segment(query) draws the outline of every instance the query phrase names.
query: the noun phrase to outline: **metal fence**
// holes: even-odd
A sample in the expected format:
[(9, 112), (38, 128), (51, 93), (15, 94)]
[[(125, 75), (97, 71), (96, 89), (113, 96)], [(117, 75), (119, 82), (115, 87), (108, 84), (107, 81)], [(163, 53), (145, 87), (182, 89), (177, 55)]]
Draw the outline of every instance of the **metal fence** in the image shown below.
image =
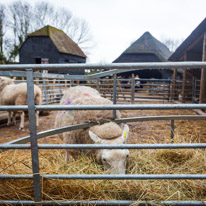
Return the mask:
[[(182, 87), (183, 81), (181, 80), (176, 81), (173, 85), (175, 89), (174, 91), (171, 87), (173, 81), (169, 79), (139, 79), (139, 85), (137, 86), (134, 78), (129, 79), (125, 79), (121, 78), (116, 80), (116, 97), (117, 101), (122, 102), (134, 102), (143, 100), (146, 101), (171, 101), (176, 100), (182, 102), (198, 103), (199, 99), (200, 87), (200, 80), (186, 80), (185, 87), (185, 97), (183, 102), (182, 91)], [(50, 79), (44, 78), (36, 80), (35, 78), (34, 83), (40, 87), (42, 91), (42, 104), (50, 104), (59, 103), (62, 96), (65, 90), (70, 87), (79, 85), (83, 86), (89, 86), (98, 90), (103, 97), (113, 100), (114, 92), (113, 86), (114, 82), (114, 77), (110, 78), (100, 78), (92, 80), (82, 81), (75, 81), (56, 79)], [(26, 80), (16, 80), (17, 83), (22, 82), (26, 82)]]
[[(134, 76), (133, 75), (131, 79), (116, 78), (116, 99), (123, 101), (131, 101), (133, 102), (140, 99), (149, 100), (164, 101), (177, 100), (181, 102), (194, 103), (199, 103), (200, 84), (200, 80), (194, 79), (183, 80), (159, 79), (139, 79), (140, 85), (137, 87)], [(97, 89), (103, 96), (109, 98), (113, 98), (114, 77), (111, 77), (111, 75), (120, 74), (126, 71), (132, 71), (131, 67), (136, 65), (134, 64), (116, 64), (101, 66), (103, 65), (89, 65), (89, 64), (84, 67), (95, 69), (116, 68), (111, 71), (101, 72), (102, 73), (87, 76), (79, 75), (62, 75), (34, 73), (34, 82), (40, 86), (43, 92), (43, 104), (47, 104), (58, 103), (63, 95), (63, 91), (68, 87), (78, 85), (83, 85), (90, 86)], [(15, 76), (23, 78), (26, 77), (25, 72), (12, 71), (12, 73), (7, 71), (0, 71), (0, 75)], [(196, 62), (194, 66), (192, 61), (191, 65), (185, 62), (177, 65), (177, 68), (184, 68), (186, 65), (189, 68), (200, 68), (201, 62)], [(138, 64), (142, 67), (135, 67), (138, 69), (147, 68), (145, 69), (151, 68), (148, 63)], [(170, 68), (171, 63), (163, 63), (165, 69)], [(161, 68), (163, 67), (158, 67), (158, 63), (152, 63), (152, 68)], [(50, 70), (61, 68), (60, 66), (54, 64)], [(20, 67), (18, 66), (19, 70), (24, 70), (26, 66)], [(44, 67), (40, 65), (39, 68), (44, 71)], [(79, 67), (72, 66), (73, 69)], [(184, 83), (184, 93), (182, 90)], [(125, 67), (131, 68), (126, 70)], [(12, 69), (12, 65), (8, 66)], [(82, 69), (84, 68), (80, 66)]]
[[(153, 105), (149, 104), (140, 105), (136, 104), (132, 104), (116, 105), (116, 80), (113, 84), (114, 94), (113, 92), (114, 105), (93, 105), (89, 106), (83, 105), (47, 105), (35, 106), (34, 101), (34, 78), (44, 77), (65, 79), (70, 80), (81, 80), (98, 78), (103, 74), (92, 75), (88, 77), (82, 76), (75, 76), (71, 77), (62, 75), (36, 74), (32, 72), (37, 69), (39, 70), (68, 69), (115, 69), (112, 71), (108, 71), (109, 74), (115, 74), (119, 72), (123, 69), (127, 69), (131, 70), (149, 68), (157, 69), (176, 68), (202, 68), (206, 69), (206, 63), (202, 62), (190, 62), (188, 63), (182, 62), (180, 63), (155, 63), (119, 64), (97, 65), (84, 64), (40, 65), (0, 65), (1, 75), (13, 76), (17, 75), (26, 77), (27, 81), (28, 99), (28, 106), (0, 106), (0, 111), (19, 110), (28, 110), (29, 118), (29, 122), (30, 136), (0, 145), (0, 149), (3, 151), (9, 149), (31, 149), (32, 159), (32, 166), (33, 174), (31, 175), (24, 174), (14, 175), (15, 174), (0, 175), (0, 179), (33, 179), (34, 191), (34, 201), (28, 200), (20, 201), (4, 200), (0, 200), (0, 204), (29, 205), (53, 205), (57, 204), (64, 205), (84, 204), (99, 205), (127, 205), (135, 203), (141, 205), (155, 204), (172, 205), (205, 205), (206, 201), (162, 201), (158, 202), (154, 201), (144, 201), (116, 200), (108, 201), (104, 200), (90, 201), (46, 201), (42, 200), (41, 189), (40, 182), (41, 178), (62, 179), (90, 179), (131, 179), (140, 180), (151, 179), (155, 180), (160, 179), (206, 179), (206, 174), (179, 174), (175, 175), (171, 174), (145, 175), (140, 175), (136, 174), (132, 175), (128, 174), (124, 175), (63, 175), (59, 174), (57, 175), (41, 174), (39, 167), (39, 149), (80, 149), (95, 149), (99, 148), (118, 149), (152, 149), (191, 148), (206, 148), (206, 144), (138, 144), (116, 145), (68, 145), (60, 144), (56, 145), (38, 144), (37, 139), (51, 135), (82, 128), (87, 128), (96, 124), (94, 123), (86, 123), (79, 125), (72, 125), (62, 128), (58, 128), (43, 132), (37, 133), (36, 128), (35, 110), (126, 110), (134, 110), (139, 109), (143, 110), (174, 109), (206, 109), (206, 104), (157, 104)], [(190, 119), (206, 119), (206, 116), (167, 116), (163, 117), (150, 117), (146, 119), (138, 117), (137, 118), (115, 119), (114, 121), (118, 123), (137, 121), (163, 120)], [(23, 144), (30, 141), (30, 145), (25, 145)], [(15, 70), (17, 70), (24, 70), (21, 72)]]

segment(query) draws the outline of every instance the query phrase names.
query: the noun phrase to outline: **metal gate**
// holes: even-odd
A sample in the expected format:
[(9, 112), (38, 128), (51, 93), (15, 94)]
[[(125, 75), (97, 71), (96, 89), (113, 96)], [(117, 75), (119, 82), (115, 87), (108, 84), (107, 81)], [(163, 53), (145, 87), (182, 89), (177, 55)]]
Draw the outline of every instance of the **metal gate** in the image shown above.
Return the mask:
[[(22, 174), (16, 175), (10, 174), (4, 175), (0, 175), (0, 179), (33, 179), (34, 191), (34, 201), (28, 200), (17, 201), (7, 200), (0, 200), (0, 204), (29, 205), (72, 205), (76, 204), (107, 205), (128, 205), (132, 204), (145, 205), (151, 204), (152, 205), (158, 204), (169, 205), (205, 205), (206, 201), (162, 201), (158, 202), (154, 201), (136, 201), (124, 200), (80, 201), (46, 201), (42, 200), (41, 187), (41, 178), (62, 179), (81, 179), (85, 180), (98, 179), (133, 179), (138, 180), (153, 179), (175, 179), (179, 180), (186, 179), (206, 179), (206, 174), (175, 174), (141, 175), (137, 174), (133, 175), (126, 174), (126, 175), (65, 175), (58, 174), (58, 175), (41, 174), (39, 168), (39, 162), (38, 149), (98, 149), (102, 148), (113, 149), (149, 149), (196, 148), (206, 148), (206, 143), (184, 144), (138, 144), (116, 145), (98, 145), (94, 144), (88, 145), (68, 145), (60, 144), (56, 145), (40, 144), (37, 143), (37, 139), (51, 135), (82, 128), (87, 128), (96, 124), (94, 123), (86, 123), (78, 125), (66, 126), (68, 127), (53, 129), (48, 131), (37, 133), (36, 128), (35, 110), (126, 110), (134, 110), (139, 109), (143, 110), (174, 109), (206, 109), (206, 104), (157, 104), (153, 105), (149, 104), (139, 105), (140, 104), (124, 105), (116, 105), (116, 93), (115, 88), (116, 84), (114, 81), (114, 91), (113, 95), (114, 99), (114, 105), (103, 105), (105, 106), (95, 105), (90, 106), (82, 105), (81, 106), (75, 105), (47, 105), (35, 106), (34, 101), (34, 77), (53, 77), (72, 79), (82, 79), (95, 78), (93, 76), (89, 77), (81, 76), (66, 77), (63, 75), (37, 74), (33, 72), (35, 69), (42, 70), (71, 69), (115, 69), (109, 72), (115, 74), (124, 69), (130, 70), (144, 68), (162, 69), (171, 68), (206, 68), (206, 63), (202, 62), (182, 62), (180, 63), (168, 63), (120, 64), (98, 65), (82, 64), (54, 65), (50, 64), (46, 65), (0, 65), (1, 74), (4, 74), (9, 76), (16, 75), (26, 76), (27, 80), (28, 98), (28, 106), (0, 106), (0, 111), (19, 110), (28, 111), (29, 117), (29, 121), (30, 137), (26, 137), (4, 144), (0, 145), (0, 150), (15, 149), (31, 149), (32, 159), (32, 167), (33, 173), (32, 175)], [(174, 126), (174, 120), (179, 119), (188, 119), (205, 120), (206, 116), (164, 116), (161, 117), (137, 118), (117, 119), (113, 120), (118, 123), (138, 121), (159, 120), (167, 120), (169, 119), (173, 122), (170, 124)], [(25, 145), (24, 143), (29, 142), (30, 140), (30, 145)], [(10, 70), (24, 70), (21, 72)], [(101, 73), (95, 76), (101, 76)]]

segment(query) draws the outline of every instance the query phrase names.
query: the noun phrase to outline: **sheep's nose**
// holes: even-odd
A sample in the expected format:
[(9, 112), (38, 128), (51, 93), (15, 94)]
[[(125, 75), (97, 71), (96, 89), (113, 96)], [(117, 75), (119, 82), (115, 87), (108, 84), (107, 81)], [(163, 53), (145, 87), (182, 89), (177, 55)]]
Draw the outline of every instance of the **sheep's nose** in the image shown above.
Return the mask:
[(111, 169), (110, 172), (110, 174), (125, 174), (125, 169), (120, 169), (114, 168), (116, 169)]

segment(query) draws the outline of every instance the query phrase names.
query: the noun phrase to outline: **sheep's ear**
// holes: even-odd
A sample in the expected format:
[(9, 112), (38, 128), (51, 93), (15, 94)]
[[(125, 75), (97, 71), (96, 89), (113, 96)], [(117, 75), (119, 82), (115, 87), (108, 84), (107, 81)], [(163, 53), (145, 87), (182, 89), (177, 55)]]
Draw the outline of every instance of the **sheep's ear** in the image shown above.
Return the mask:
[(125, 142), (128, 137), (129, 133), (129, 128), (127, 124), (125, 124), (124, 127), (122, 135), (121, 139), (122, 137), (123, 140), (123, 144)]
[(102, 139), (101, 139), (95, 134), (91, 131), (89, 129), (89, 135), (92, 140), (96, 143), (99, 144), (97, 143), (102, 143)]

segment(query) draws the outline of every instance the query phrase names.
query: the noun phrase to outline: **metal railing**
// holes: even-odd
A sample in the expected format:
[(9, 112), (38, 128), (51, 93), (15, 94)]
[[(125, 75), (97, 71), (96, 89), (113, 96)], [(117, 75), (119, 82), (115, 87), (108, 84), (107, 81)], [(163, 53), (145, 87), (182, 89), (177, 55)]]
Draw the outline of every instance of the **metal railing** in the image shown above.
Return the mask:
[[(73, 86), (81, 84), (82, 85), (90, 86), (99, 90), (103, 97), (113, 98), (113, 79), (106, 79), (102, 77), (109, 76), (127, 71), (132, 71), (132, 67), (137, 69), (148, 68), (160, 68), (157, 63), (142, 63), (140, 64), (123, 64), (99, 65), (92, 65), (86, 64), (85, 68), (108, 68), (116, 68), (113, 70), (87, 76), (79, 75), (59, 75), (48, 73), (40, 74), (42, 73), (34, 73), (35, 83), (39, 85), (42, 89), (43, 93), (43, 104), (47, 104), (58, 103), (63, 95), (63, 91), (68, 87), (72, 85)], [(117, 100), (125, 101), (125, 100), (134, 102), (135, 100), (142, 99), (161, 101), (179, 100), (180, 102), (184, 102), (199, 103), (200, 81), (196, 79), (184, 80), (186, 81), (178, 80), (173, 81), (170, 79), (140, 79), (140, 87), (136, 87), (134, 76), (130, 79), (117, 79), (116, 86), (116, 94)], [(200, 67), (202, 64), (202, 62), (192, 62), (190, 64), (182, 62), (180, 63), (175, 63), (176, 68), (180, 68), (186, 66), (189, 68)], [(3, 70), (0, 74), (11, 76), (26, 77), (26, 73), (22, 71), (11, 71), (13, 72)], [(174, 63), (161, 63), (161, 68), (170, 68)], [(40, 65), (37, 67), (32, 65), (28, 65), (35, 68), (32, 69), (44, 70), (48, 67)], [(48, 70), (52, 70), (56, 68), (59, 68), (58, 64), (54, 64)], [(20, 70), (23, 69), (18, 65), (15, 66)], [(183, 82), (184, 84), (184, 92), (182, 92)], [(71, 64), (72, 69), (77, 67)], [(11, 64), (7, 70), (12, 69)], [(126, 65), (129, 69), (125, 70)], [(61, 67), (65, 69), (65, 67)]]
[[(40, 70), (67, 69), (103, 69), (107, 68), (116, 70), (112, 71), (108, 71), (107, 74), (115, 74), (119, 72), (123, 69), (130, 69), (128, 70), (150, 68), (156, 69), (175, 68), (206, 68), (206, 63), (202, 62), (182, 62), (180, 63), (166, 63), (120, 64), (96, 65), (83, 64), (41, 65), (0, 65), (0, 71), (1, 69), (3, 74), (5, 70), (27, 70), (26, 72), (20, 73), (16, 71), (6, 71), (8, 75), (14, 75), (14, 73), (27, 77), (27, 88), (29, 92), (28, 95), (28, 106), (0, 106), (0, 111), (17, 110), (28, 110), (29, 116), (29, 122), (30, 136), (5, 144), (0, 144), (0, 149), (4, 150), (9, 149), (31, 149), (32, 159), (32, 166), (33, 174), (31, 175), (22, 174), (16, 175), (12, 174), (0, 175), (0, 179), (33, 179), (34, 191), (34, 201), (26, 200), (19, 201), (11, 200), (0, 200), (0, 204), (11, 204), (20, 205), (24, 204), (39, 205), (53, 205), (57, 204), (66, 205), (81, 204), (104, 205), (127, 205), (135, 203), (143, 205), (149, 204), (153, 205), (157, 204), (172, 205), (205, 205), (206, 201), (162, 201), (158, 202), (154, 201), (134, 201), (126, 200), (98, 201), (46, 201), (42, 200), (41, 195), (40, 178), (63, 179), (140, 179), (189, 179), (206, 179), (206, 174), (176, 174), (140, 175), (137, 174), (129, 175), (59, 175), (40, 174), (38, 151), (40, 149), (63, 149), (74, 148), (72, 149), (87, 148), (93, 149), (97, 148), (122, 149), (126, 148), (135, 149), (153, 149), (184, 148), (206, 148), (206, 144), (156, 144), (116, 145), (65, 145), (61, 144), (55, 145), (44, 145), (38, 144), (37, 139), (45, 137), (52, 134), (57, 134), (66, 131), (70, 131), (74, 129), (87, 128), (95, 124), (96, 123), (87, 123), (79, 125), (74, 125), (55, 129), (37, 134), (36, 127), (35, 110), (115, 110), (120, 110), (149, 109), (147, 110), (156, 109), (206, 109), (206, 104), (195, 104), (159, 105), (140, 105), (136, 104), (130, 105), (94, 105), (90, 106), (82, 105), (47, 105), (35, 106), (34, 101), (34, 77), (45, 77), (45, 74), (36, 74), (32, 71), (36, 69)], [(46, 74), (46, 76), (51, 78), (56, 77), (64, 78), (69, 80), (74, 79), (78, 79), (82, 80), (95, 78), (99, 78), (102, 74), (92, 75), (88, 77), (80, 76), (67, 77), (63, 75), (52, 75)], [(138, 119), (130, 118), (126, 119), (116, 119), (115, 122), (123, 122), (138, 121)], [(196, 117), (192, 116), (188, 119), (206, 119), (206, 116)], [(172, 116), (172, 120), (183, 118), (187, 118), (187, 116), (182, 117)], [(22, 145), (30, 140), (31, 145)], [(116, 97), (115, 84), (114, 85), (114, 92), (113, 96)], [(171, 117), (165, 117), (162, 119), (168, 119)]]
[[(174, 85), (175, 90), (171, 89), (172, 80), (164, 79), (139, 79), (140, 85), (136, 87), (134, 79), (116, 79), (116, 100), (123, 102), (133, 102), (141, 100), (162, 101), (168, 101), (177, 100), (181, 102), (184, 101), (181, 94), (183, 81), (181, 80), (176, 81)], [(114, 79), (108, 79), (104, 78), (85, 81), (80, 82), (78, 81), (72, 81), (68, 80), (62, 81), (60, 79), (56, 79), (52, 80), (43, 78), (43, 79), (34, 80), (34, 83), (40, 87), (42, 91), (42, 104), (50, 104), (59, 103), (64, 91), (68, 88), (72, 86), (82, 85), (89, 86), (98, 90), (102, 96), (113, 100), (113, 85)], [(185, 94), (184, 102), (198, 103), (200, 90), (200, 84), (199, 80), (187, 80), (185, 86)], [(18, 80), (15, 82), (26, 82), (26, 80)]]

